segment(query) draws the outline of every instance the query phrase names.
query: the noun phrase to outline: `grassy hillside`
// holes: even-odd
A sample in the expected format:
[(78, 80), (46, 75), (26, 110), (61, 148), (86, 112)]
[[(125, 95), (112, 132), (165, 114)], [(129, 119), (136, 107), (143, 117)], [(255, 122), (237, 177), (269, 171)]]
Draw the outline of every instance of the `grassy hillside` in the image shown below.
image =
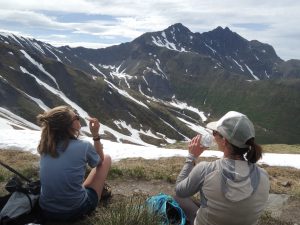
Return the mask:
[[(263, 152), (266, 153), (275, 153), (296, 154), (300, 154), (300, 145), (295, 145), (277, 144), (262, 144)], [(189, 142), (176, 142), (176, 143), (165, 146), (165, 148), (174, 149), (187, 149), (188, 143)], [(209, 150), (216, 150), (216, 147), (213, 147)]]
[[(101, 202), (94, 213), (84, 219), (72, 224), (95, 225), (128, 225), (135, 224), (152, 225), (159, 224), (158, 218), (148, 213), (143, 206), (147, 197), (156, 193), (164, 192), (172, 195), (176, 178), (184, 162), (183, 158), (174, 157), (172, 158), (163, 158), (159, 160), (129, 159), (118, 162), (114, 162), (110, 171), (108, 179), (108, 183), (112, 185), (113, 189), (113, 196), (109, 201)], [(270, 175), (271, 187), (271, 193), (284, 193), (293, 196), (294, 210), (299, 211), (300, 199), (300, 170), (284, 167), (274, 167), (264, 166)], [(38, 178), (38, 165), (39, 157), (26, 152), (14, 151), (0, 150), (0, 160), (13, 167), (26, 176)], [(259, 225), (291, 225), (294, 223), (285, 222), (280, 219), (273, 218), (270, 213), (266, 212), (261, 218)], [(1, 195), (5, 195), (4, 185), (13, 174), (0, 166), (0, 191)], [(211, 158), (200, 158), (199, 161), (206, 160), (215, 160)], [(288, 181), (292, 184), (285, 186), (281, 184)], [(52, 225), (57, 225), (61, 223), (46, 223)], [(277, 149), (271, 146), (267, 146), (271, 149)], [(151, 188), (150, 192), (146, 191)]]
[(191, 71), (186, 72), (185, 69), (188, 65), (182, 65), (182, 55), (174, 58), (168, 63), (169, 71), (173, 71), (170, 82), (178, 99), (187, 100), (191, 104), (211, 113), (210, 119), (217, 119), (228, 111), (232, 110), (241, 112), (247, 115), (255, 123), (257, 134), (257, 141), (263, 143), (278, 143), (299, 144), (300, 119), (299, 115), (300, 111), (300, 82), (299, 78), (291, 80), (273, 80), (247, 81), (242, 77), (236, 76), (225, 71), (221, 68), (212, 66), (213, 62), (206, 57), (199, 56), (195, 56), (188, 61), (194, 61), (198, 60), (198, 64), (194, 64), (195, 68)]

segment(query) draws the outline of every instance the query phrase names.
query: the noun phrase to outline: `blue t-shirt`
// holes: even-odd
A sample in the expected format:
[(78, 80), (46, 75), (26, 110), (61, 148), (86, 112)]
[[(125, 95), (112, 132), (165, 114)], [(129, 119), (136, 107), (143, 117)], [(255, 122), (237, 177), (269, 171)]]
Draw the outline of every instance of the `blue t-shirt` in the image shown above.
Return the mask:
[(65, 151), (62, 150), (62, 143), (57, 144), (58, 157), (54, 158), (47, 154), (42, 155), (40, 161), (40, 171), (41, 189), (41, 193), (39, 202), (42, 209), (52, 212), (62, 213), (72, 211), (80, 207), (80, 206), (87, 198), (86, 192), (82, 184), (83, 184), (86, 170), (86, 162), (91, 167), (95, 167), (102, 162), (94, 147), (90, 142), (76, 139), (78, 140), (70, 140), (69, 144)]

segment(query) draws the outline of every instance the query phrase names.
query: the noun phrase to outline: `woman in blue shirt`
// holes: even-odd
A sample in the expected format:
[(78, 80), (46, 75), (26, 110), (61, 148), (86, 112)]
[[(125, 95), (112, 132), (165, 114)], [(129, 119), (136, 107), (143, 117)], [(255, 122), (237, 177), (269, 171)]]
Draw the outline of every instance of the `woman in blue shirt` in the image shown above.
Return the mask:
[[(89, 118), (89, 127), (94, 141), (93, 145), (89, 142), (78, 138), (81, 127), (80, 121), (80, 117), (76, 111), (68, 106), (58, 106), (37, 116), (38, 121), (42, 128), (41, 137), (38, 147), (38, 151), (41, 156), (40, 165), (41, 193), (39, 202), (44, 215), (47, 219), (60, 220), (73, 220), (91, 212), (97, 207), (111, 163), (111, 159), (109, 155), (105, 155), (103, 151), (103, 146), (100, 141), (99, 131), (100, 125), (99, 121), (95, 118)], [(85, 180), (86, 164), (93, 168)]]

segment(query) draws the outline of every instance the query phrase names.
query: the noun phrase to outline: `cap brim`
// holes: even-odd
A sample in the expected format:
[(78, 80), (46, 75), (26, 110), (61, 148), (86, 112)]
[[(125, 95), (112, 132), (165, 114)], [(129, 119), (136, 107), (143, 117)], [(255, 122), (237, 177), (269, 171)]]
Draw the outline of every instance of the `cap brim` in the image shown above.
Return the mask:
[(217, 121), (213, 121), (215, 122), (211, 122), (206, 125), (206, 128), (213, 130), (217, 130)]

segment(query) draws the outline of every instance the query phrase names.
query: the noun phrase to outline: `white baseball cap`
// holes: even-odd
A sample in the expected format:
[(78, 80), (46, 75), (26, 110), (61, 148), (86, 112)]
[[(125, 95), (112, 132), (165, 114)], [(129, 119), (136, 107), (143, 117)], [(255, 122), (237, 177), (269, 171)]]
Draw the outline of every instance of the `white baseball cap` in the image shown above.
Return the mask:
[(250, 138), (255, 138), (255, 132), (253, 123), (249, 120), (247, 116), (241, 113), (234, 111), (229, 111), (221, 118), (217, 121), (208, 123), (206, 127), (209, 129), (214, 130), (221, 134), (224, 138), (228, 140), (228, 142), (239, 148), (246, 148), (249, 146), (245, 144)]

